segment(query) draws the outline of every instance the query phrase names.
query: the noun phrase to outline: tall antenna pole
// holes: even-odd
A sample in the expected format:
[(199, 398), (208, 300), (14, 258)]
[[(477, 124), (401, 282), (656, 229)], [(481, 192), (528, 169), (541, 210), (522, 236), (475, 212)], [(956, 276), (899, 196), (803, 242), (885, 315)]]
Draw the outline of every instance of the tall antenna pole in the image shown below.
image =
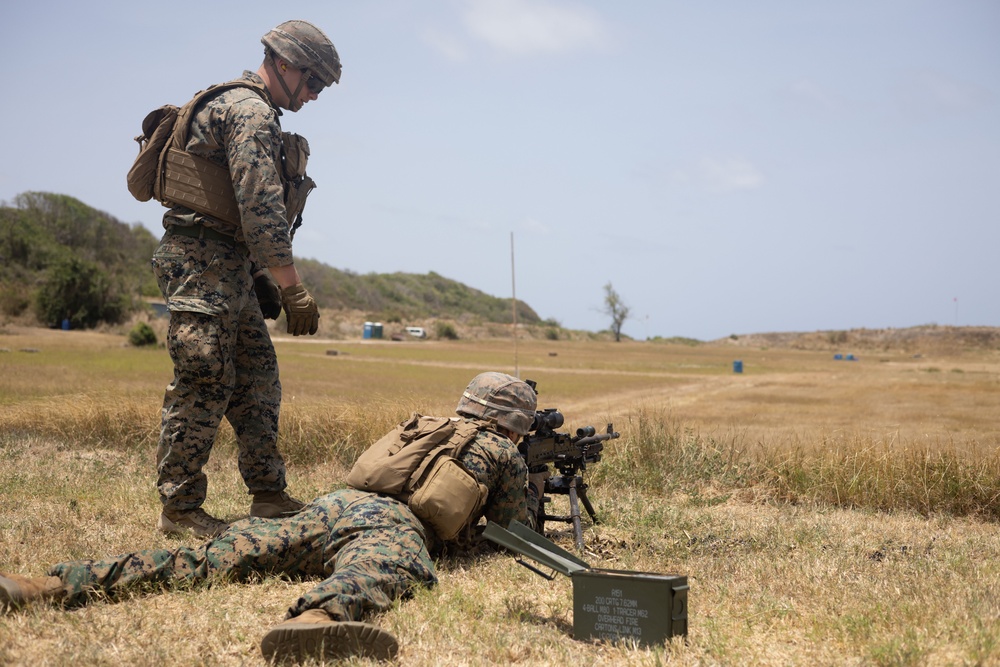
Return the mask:
[(512, 297), (512, 314), (513, 330), (514, 352), (514, 376), (519, 378), (518, 355), (517, 315), (516, 283), (515, 278), (514, 245), (514, 236), (512, 231), (510, 234), (511, 260)]

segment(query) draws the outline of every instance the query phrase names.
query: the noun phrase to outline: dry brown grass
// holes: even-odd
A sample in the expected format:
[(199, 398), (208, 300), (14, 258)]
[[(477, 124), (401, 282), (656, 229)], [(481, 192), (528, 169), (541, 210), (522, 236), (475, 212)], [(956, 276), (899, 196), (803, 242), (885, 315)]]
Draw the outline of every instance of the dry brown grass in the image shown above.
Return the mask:
[[(570, 427), (613, 420), (624, 436), (608, 446), (605, 459), (588, 473), (602, 525), (586, 530), (592, 566), (687, 574), (691, 580), (690, 640), (650, 650), (573, 641), (571, 583), (564, 577), (549, 583), (501, 556), (441, 562), (441, 585), (374, 619), (400, 637), (400, 665), (486, 664), (881, 665), (996, 665), (1000, 663), (1000, 538), (995, 510), (1000, 469), (995, 405), (1000, 393), (1000, 358), (990, 350), (922, 357), (879, 351), (879, 358), (834, 363), (827, 352), (699, 346), (541, 341), (519, 347), (519, 374), (539, 381), (542, 405), (560, 407)], [(171, 371), (164, 351), (123, 348), (119, 336), (10, 329), (1, 335), (0, 404), (0, 569), (35, 574), (54, 562), (178, 544), (153, 530), (158, 508), (152, 465), (160, 397)], [(514, 371), (510, 344), (496, 341), (388, 344), (278, 341), (285, 394), (281, 438), (290, 462), (291, 491), (309, 498), (339, 486), (356, 451), (412, 410), (436, 414), (453, 410), (456, 394), (474, 373), (487, 369)], [(0, 665), (263, 664), (257, 644), (265, 631), (310, 583), (270, 578), (251, 585), (220, 584), (162, 595), (142, 595), (69, 612), (43, 607), (0, 618)], [(245, 515), (249, 500), (236, 471), (231, 432), (225, 429), (209, 466), (209, 511), (230, 519)], [(744, 360), (745, 374), (732, 374), (733, 358)], [(560, 530), (553, 537), (566, 547), (569, 537)]]

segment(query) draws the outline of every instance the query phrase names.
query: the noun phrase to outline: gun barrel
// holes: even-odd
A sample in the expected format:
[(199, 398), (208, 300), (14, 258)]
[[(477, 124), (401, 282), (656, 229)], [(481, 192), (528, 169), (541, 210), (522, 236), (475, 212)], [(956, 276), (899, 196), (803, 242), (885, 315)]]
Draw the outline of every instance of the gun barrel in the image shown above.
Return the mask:
[(612, 432), (614, 433), (609, 433), (591, 436), (577, 440), (573, 443), (579, 447), (586, 447), (606, 440), (615, 439), (621, 436), (618, 432)]

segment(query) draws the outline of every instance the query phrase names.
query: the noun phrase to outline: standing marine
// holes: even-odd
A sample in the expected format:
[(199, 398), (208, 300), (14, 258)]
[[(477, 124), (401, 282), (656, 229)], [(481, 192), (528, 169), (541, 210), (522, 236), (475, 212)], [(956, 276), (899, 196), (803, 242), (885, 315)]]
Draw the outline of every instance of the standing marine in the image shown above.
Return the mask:
[(263, 36), (264, 60), (256, 72), (245, 71), (241, 78), (204, 90), (188, 105), (190, 122), (177, 124), (174, 146), (164, 154), (157, 198), (170, 207), (162, 219), (166, 230), (151, 262), (170, 314), (167, 344), (175, 374), (165, 393), (156, 462), (162, 510), (157, 529), (168, 534), (190, 530), (200, 537), (220, 534), (228, 525), (203, 510), (208, 480), (203, 472), (223, 417), (232, 425), (238, 444), (238, 467), (251, 496), (250, 514), (258, 518), (293, 514), (305, 506), (286, 492), (286, 466), (277, 444), (281, 392), (276, 355), (265, 321), (286, 313), (289, 334), (316, 334), (319, 320), (318, 306), (303, 284), (293, 262), (292, 234), (300, 222), (306, 195), (316, 184), (304, 173), (309, 147), (303, 137), (281, 131), (282, 110), (296, 112), (341, 78), (341, 61), (333, 44), (319, 28), (303, 20), (282, 23)]

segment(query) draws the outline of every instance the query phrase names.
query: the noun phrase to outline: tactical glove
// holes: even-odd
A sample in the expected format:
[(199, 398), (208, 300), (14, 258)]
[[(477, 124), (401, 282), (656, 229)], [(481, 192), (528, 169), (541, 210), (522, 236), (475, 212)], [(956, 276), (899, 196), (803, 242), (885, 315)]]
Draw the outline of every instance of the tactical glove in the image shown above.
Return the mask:
[(281, 294), (278, 287), (266, 272), (261, 272), (254, 277), (254, 288), (264, 319), (276, 320), (280, 314), (282, 309), (282, 303)]
[(541, 499), (544, 494), (546, 481), (551, 477), (551, 471), (546, 467), (542, 472), (533, 472), (529, 473), (528, 478), (529, 484), (535, 492), (535, 497)]
[(281, 289), (281, 300), (285, 311), (288, 324), (287, 332), (295, 336), (308, 334), (312, 335), (316, 333), (318, 329), (319, 311), (316, 303), (302, 283), (296, 283), (295, 285)]

